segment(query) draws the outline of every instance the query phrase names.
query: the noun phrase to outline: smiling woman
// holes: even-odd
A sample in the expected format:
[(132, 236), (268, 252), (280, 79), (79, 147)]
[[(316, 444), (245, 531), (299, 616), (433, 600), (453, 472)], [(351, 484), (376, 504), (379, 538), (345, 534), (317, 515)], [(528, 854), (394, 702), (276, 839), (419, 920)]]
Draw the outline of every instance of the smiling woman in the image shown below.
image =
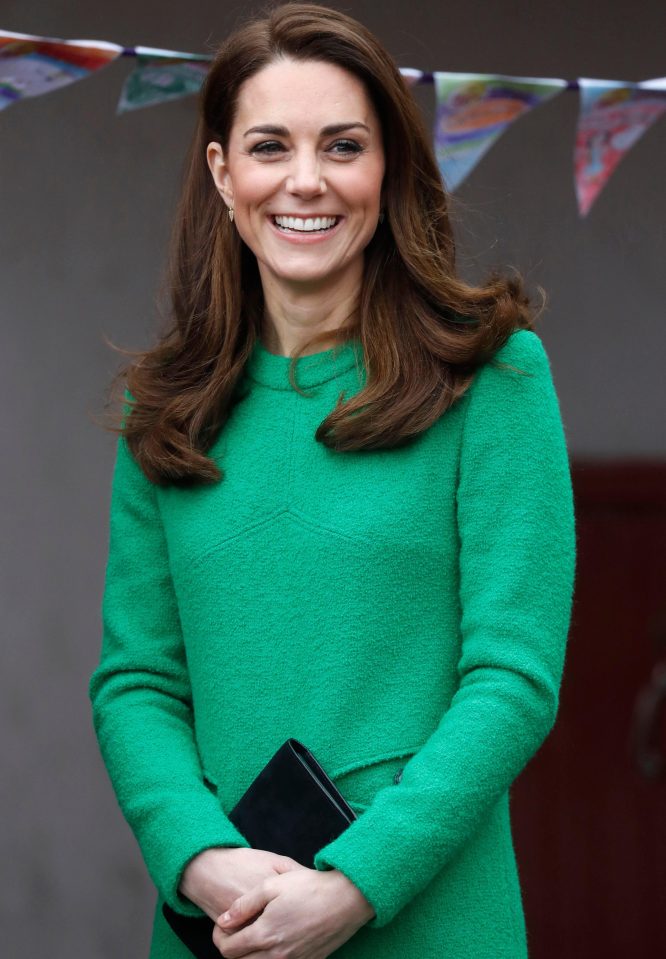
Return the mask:
[[(288, 3), (239, 29), (219, 48), (204, 86), (173, 234), (170, 325), (157, 343), (117, 377), (126, 384), (113, 479), (101, 657), (89, 684), (94, 724), (120, 806), (134, 831), (157, 890), (151, 959), (187, 959), (188, 953), (162, 915), (163, 904), (184, 916), (216, 919), (211, 946), (227, 959), (344, 959), (526, 959), (526, 933), (509, 814), (509, 788), (555, 721), (572, 598), (575, 551), (573, 503), (565, 437), (550, 369), (521, 280), (495, 276), (477, 288), (458, 278), (447, 200), (420, 112), (392, 59), (368, 29), (341, 13), (317, 5)], [(359, 815), (343, 832), (317, 851), (312, 867), (250, 845), (228, 814), (277, 749), (291, 736), (307, 744)]]

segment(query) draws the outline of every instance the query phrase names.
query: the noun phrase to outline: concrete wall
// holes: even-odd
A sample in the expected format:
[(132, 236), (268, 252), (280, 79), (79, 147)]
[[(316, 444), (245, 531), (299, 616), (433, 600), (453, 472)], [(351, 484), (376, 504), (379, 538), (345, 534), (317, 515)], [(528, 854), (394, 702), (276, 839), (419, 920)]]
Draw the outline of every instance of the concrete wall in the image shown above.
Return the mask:
[[(3, 628), (0, 710), (2, 835), (0, 916), (3, 955), (79, 959), (136, 959), (147, 954), (154, 893), (131, 835), (118, 810), (92, 734), (86, 681), (97, 660), (114, 438), (92, 423), (118, 359), (103, 339), (137, 349), (149, 342), (153, 328), (155, 288), (160, 275), (180, 165), (194, 125), (193, 100), (182, 101), (117, 117), (115, 109), (123, 79), (134, 63), (126, 58), (78, 85), (15, 106), (0, 115), (0, 275), (2, 286), (2, 541), (0, 578)], [(571, 168), (578, 97), (567, 93), (514, 125), (461, 189), (454, 210), (465, 272), (476, 277), (491, 265), (513, 264), (549, 291), (550, 305), (539, 331), (550, 354), (572, 455), (661, 457), (666, 453), (663, 405), (666, 279), (664, 256), (666, 120), (655, 126), (625, 160), (586, 221), (578, 220)], [(639, 11), (622, 4), (547, 0), (411, 4), (357, 0), (343, 6), (380, 35), (401, 66), (525, 75), (642, 79), (662, 74), (666, 8), (659, 0), (644, 0)], [(243, 13), (243, 3), (118, 1), (110, 4), (2, 0), (0, 28), (206, 52)], [(416, 94), (432, 117), (432, 87)]]

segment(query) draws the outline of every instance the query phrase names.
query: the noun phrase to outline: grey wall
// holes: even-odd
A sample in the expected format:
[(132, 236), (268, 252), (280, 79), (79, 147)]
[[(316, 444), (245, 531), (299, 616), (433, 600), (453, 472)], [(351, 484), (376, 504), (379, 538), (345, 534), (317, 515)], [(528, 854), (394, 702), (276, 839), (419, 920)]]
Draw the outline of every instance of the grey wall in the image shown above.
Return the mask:
[[(15, 106), (0, 115), (0, 268), (2, 323), (0, 428), (3, 438), (1, 588), (3, 629), (0, 709), (1, 791), (0, 919), (3, 955), (79, 959), (147, 956), (153, 893), (131, 834), (119, 814), (91, 729), (86, 683), (97, 659), (114, 438), (91, 420), (103, 408), (104, 390), (119, 361), (103, 340), (140, 349), (152, 336), (155, 287), (160, 275), (180, 164), (194, 125), (193, 100), (115, 116), (122, 80), (134, 63), (124, 59), (78, 85)], [(572, 455), (663, 457), (666, 451), (663, 402), (666, 278), (664, 259), (666, 120), (655, 126), (624, 161), (586, 222), (577, 218), (572, 176), (572, 151), (577, 109), (576, 94), (565, 94), (514, 125), (462, 188), (454, 208), (465, 273), (475, 276), (491, 265), (513, 264), (549, 291), (550, 305), (539, 331), (549, 351)], [(666, 8), (661, 0), (644, 0), (639, 9), (607, 1), (416, 3), (360, 1), (343, 4), (381, 37), (402, 66), (525, 75), (641, 79), (663, 74)], [(124, 0), (103, 4), (1, 0), (0, 27), (16, 31), (204, 51), (225, 35), (245, 5), (194, 0), (153, 4)], [(432, 88), (416, 94), (431, 116)]]

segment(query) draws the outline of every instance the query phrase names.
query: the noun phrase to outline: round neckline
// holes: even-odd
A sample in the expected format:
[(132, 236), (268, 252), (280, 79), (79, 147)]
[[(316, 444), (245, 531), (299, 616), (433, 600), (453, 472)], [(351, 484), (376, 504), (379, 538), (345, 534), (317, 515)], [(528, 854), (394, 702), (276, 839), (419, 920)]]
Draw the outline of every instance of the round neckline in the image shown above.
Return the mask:
[[(300, 388), (309, 388), (328, 382), (356, 366), (363, 357), (362, 343), (355, 339), (350, 339), (337, 346), (300, 357), (296, 360), (295, 373), (295, 381)], [(293, 357), (270, 352), (258, 337), (245, 367), (245, 375), (257, 383), (277, 390), (292, 390), (289, 373)]]

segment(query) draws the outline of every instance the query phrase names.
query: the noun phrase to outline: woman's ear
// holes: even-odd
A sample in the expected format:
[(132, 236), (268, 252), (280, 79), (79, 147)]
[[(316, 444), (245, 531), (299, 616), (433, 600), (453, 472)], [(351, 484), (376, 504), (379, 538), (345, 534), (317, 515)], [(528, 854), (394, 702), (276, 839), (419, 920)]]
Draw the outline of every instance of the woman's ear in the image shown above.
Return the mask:
[(233, 207), (233, 188), (230, 175), (225, 160), (221, 145), (215, 141), (208, 144), (206, 154), (207, 162), (213, 178), (216, 188), (224, 200), (228, 207)]

